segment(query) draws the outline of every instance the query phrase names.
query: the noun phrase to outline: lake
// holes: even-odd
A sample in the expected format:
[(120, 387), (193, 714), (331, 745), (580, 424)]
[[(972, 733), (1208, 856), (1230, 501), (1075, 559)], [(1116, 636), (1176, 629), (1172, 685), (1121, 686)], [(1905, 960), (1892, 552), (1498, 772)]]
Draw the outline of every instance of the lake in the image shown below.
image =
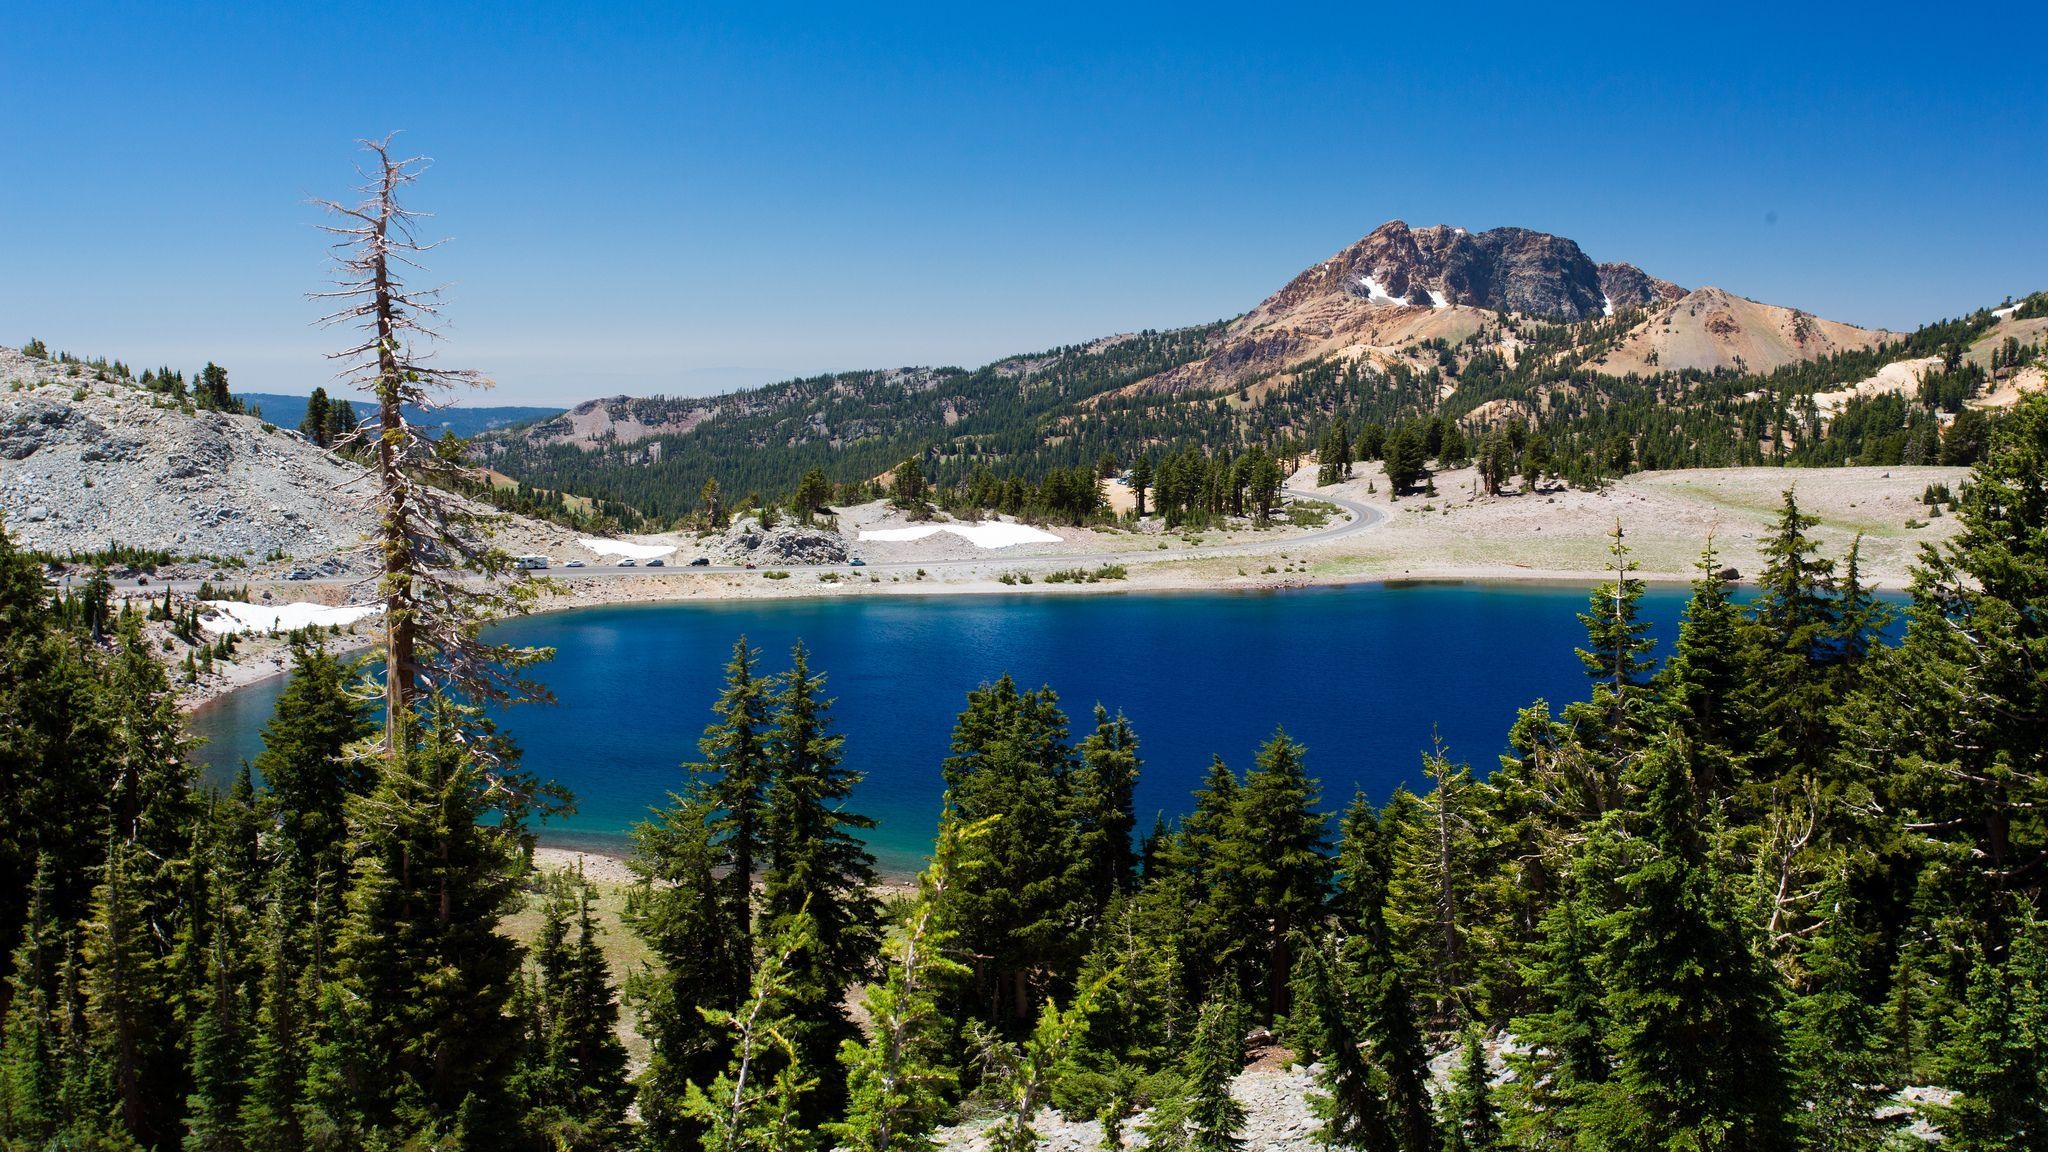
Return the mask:
[[(559, 650), (541, 675), (560, 703), (512, 709), (503, 724), (524, 748), (526, 766), (574, 791), (579, 810), (540, 829), (545, 843), (617, 851), (628, 828), (683, 781), (734, 639), (743, 633), (763, 654), (764, 671), (780, 671), (798, 638), (812, 649), (812, 668), (825, 672), (848, 765), (866, 774), (853, 807), (881, 821), (870, 843), (886, 872), (910, 873), (927, 850), (940, 805), (940, 764), (967, 691), (1008, 671), (1025, 687), (1053, 686), (1079, 739), (1097, 702), (1128, 714), (1141, 741), (1140, 830), (1185, 809), (1213, 753), (1242, 771), (1278, 725), (1308, 746), (1308, 766), (1323, 782), (1325, 808), (1339, 809), (1358, 788), (1379, 803), (1398, 785), (1420, 782), (1421, 755), (1439, 735), (1452, 754), (1483, 774), (1496, 763), (1518, 709), (1541, 697), (1558, 707), (1590, 690), (1573, 648), (1582, 643), (1586, 588), (1542, 585), (1414, 584), (1215, 594), (864, 596), (833, 599), (612, 606), (541, 615), (496, 625), (495, 638)], [(247, 688), (206, 707), (192, 719), (211, 773), (219, 779), (260, 749), (260, 731), (282, 686), (281, 678)], [(1683, 587), (1654, 587), (1645, 598), (1645, 613), (1667, 651), (1688, 592)]]

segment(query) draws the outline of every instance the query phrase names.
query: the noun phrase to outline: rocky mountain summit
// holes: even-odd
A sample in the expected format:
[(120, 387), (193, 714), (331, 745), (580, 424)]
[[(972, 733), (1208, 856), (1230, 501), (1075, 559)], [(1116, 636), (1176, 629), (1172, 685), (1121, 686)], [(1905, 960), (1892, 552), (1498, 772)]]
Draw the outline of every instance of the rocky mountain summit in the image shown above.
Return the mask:
[(1570, 239), (1519, 227), (1502, 227), (1476, 233), (1445, 225), (1414, 229), (1395, 219), (1334, 256), (1302, 273), (1253, 312), (1253, 318), (1283, 315), (1322, 295), (1337, 294), (1369, 304), (1443, 308), (1460, 305), (1563, 321), (1581, 321), (1611, 314), (1618, 309), (1646, 308), (1682, 295), (1684, 290), (1624, 263), (1597, 265)]

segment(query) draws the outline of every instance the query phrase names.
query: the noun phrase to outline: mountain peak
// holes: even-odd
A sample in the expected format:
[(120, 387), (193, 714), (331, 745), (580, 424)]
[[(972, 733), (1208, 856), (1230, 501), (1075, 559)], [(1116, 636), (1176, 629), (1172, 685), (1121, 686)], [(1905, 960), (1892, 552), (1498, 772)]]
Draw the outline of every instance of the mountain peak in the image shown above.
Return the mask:
[(1416, 228), (1396, 218), (1383, 224), (1328, 260), (1304, 272), (1258, 310), (1270, 316), (1293, 310), (1312, 298), (1335, 292), (1370, 305), (1441, 308), (1467, 306), (1568, 321), (1592, 319), (1622, 309), (1650, 307), (1683, 296), (1683, 290), (1627, 264), (1596, 265), (1573, 240), (1522, 227), (1499, 227), (1476, 233), (1444, 223)]

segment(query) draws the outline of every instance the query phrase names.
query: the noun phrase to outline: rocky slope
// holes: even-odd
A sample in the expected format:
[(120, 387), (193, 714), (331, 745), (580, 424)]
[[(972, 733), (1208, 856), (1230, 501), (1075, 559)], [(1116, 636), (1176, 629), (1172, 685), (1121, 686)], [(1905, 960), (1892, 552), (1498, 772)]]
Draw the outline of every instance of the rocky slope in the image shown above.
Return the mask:
[[(299, 435), (253, 417), (184, 409), (160, 394), (85, 366), (53, 363), (0, 347), (0, 519), (20, 547), (58, 554), (94, 552), (115, 544), (167, 552), (178, 557), (235, 558), (251, 564), (320, 564), (346, 558), (372, 525), (358, 498), (366, 492), (362, 468), (320, 449)], [(554, 525), (513, 517), (502, 540), (514, 552), (562, 548), (572, 538)]]
[(1758, 373), (1847, 350), (1869, 348), (1898, 334), (1825, 320), (1802, 311), (1748, 300), (1714, 287), (1702, 287), (1653, 311), (1612, 350), (1586, 366), (1613, 375), (1685, 368), (1712, 370), (1725, 368)]

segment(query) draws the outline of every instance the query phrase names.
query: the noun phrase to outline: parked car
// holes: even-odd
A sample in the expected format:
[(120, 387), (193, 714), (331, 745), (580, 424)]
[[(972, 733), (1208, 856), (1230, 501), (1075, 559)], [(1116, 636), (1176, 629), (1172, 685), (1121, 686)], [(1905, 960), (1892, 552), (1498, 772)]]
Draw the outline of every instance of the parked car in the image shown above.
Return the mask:
[(756, 568), (756, 564), (749, 562), (744, 564), (744, 569), (752, 570)]
[(849, 561), (850, 565), (854, 567), (866, 566), (866, 562), (860, 558), (854, 558)]
[(310, 571), (303, 569), (293, 569), (287, 574), (286, 579), (290, 581), (308, 581), (313, 579), (313, 575)]
[(618, 561), (618, 567), (636, 567), (636, 561), (631, 558), (625, 558)]
[(569, 568), (580, 568), (586, 566), (585, 562), (579, 559), (572, 559), (565, 562), (564, 567)]
[(709, 565), (709, 560), (705, 557), (698, 557), (690, 561), (690, 566), (703, 567)]
[(652, 568), (665, 567), (666, 565), (664, 560), (660, 558), (654, 558), (647, 562), (646, 566)]

